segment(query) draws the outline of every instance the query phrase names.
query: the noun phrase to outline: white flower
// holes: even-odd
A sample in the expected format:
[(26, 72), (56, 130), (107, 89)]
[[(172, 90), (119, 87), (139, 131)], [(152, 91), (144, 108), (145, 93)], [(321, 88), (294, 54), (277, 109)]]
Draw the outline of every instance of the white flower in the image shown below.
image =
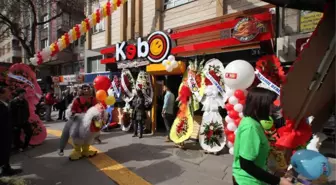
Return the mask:
[(214, 126), (211, 125), (210, 128), (210, 130), (214, 130)]
[(178, 67), (178, 65), (177, 61), (176, 61), (174, 56), (172, 55), (170, 55), (166, 61), (165, 59), (162, 63), (163, 66), (165, 66), (166, 70), (169, 72), (173, 71), (174, 68)]

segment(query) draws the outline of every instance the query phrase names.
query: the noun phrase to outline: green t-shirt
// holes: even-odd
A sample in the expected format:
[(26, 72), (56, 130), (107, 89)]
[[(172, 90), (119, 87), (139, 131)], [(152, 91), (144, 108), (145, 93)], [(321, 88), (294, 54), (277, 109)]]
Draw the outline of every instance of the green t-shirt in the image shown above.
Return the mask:
[(233, 174), (237, 183), (240, 185), (264, 185), (265, 183), (256, 179), (250, 175), (240, 167), (239, 156), (240, 156), (248, 160), (253, 161), (257, 166), (262, 168), (266, 170), (267, 168), (267, 160), (269, 153), (270, 148), (269, 143), (265, 135), (264, 130), (259, 122), (250, 117), (244, 117), (241, 121), (235, 136), (234, 151)]

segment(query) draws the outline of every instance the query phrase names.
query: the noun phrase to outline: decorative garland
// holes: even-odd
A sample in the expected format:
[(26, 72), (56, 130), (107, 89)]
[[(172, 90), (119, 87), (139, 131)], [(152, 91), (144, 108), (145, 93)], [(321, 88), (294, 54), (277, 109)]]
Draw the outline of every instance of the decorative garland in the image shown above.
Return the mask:
[(200, 134), (205, 136), (204, 143), (212, 148), (213, 147), (216, 145), (221, 146), (221, 144), (219, 141), (223, 136), (223, 128), (220, 123), (216, 122), (211, 122), (211, 123), (203, 125), (204, 129), (203, 133)]
[(93, 13), (83, 20), (80, 24), (76, 24), (71, 30), (63, 35), (56, 41), (49, 46), (45, 48), (41, 51), (37, 52), (30, 60), (33, 65), (39, 65), (43, 63), (44, 61), (48, 60), (53, 56), (54, 56), (61, 51), (66, 48), (75, 41), (79, 39), (81, 36), (85, 34), (98, 23), (106, 17), (111, 15), (115, 10), (123, 4), (127, 2), (127, 0), (113, 0), (112, 2), (108, 1), (107, 3), (102, 6), (102, 8), (98, 9)]

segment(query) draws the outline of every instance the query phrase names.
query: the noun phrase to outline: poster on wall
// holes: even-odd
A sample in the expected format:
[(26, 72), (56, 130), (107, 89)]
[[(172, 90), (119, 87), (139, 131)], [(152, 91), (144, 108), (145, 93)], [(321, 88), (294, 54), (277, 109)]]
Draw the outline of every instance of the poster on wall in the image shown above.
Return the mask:
[(300, 32), (303, 33), (313, 32), (315, 29), (317, 25), (323, 16), (323, 13), (317, 12), (308, 11), (304, 11), (302, 10), (300, 14)]

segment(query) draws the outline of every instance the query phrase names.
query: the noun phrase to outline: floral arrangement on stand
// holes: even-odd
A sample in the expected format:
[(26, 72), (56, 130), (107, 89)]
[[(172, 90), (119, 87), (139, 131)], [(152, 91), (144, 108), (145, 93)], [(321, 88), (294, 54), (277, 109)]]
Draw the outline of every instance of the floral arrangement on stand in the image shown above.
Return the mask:
[[(33, 136), (30, 142), (31, 145), (38, 145), (42, 143), (46, 139), (47, 135), (46, 128), (40, 119), (39, 116), (35, 114), (36, 106), (42, 96), (42, 92), (38, 84), (36, 79), (36, 75), (32, 69), (28, 65), (24, 64), (13, 64), (9, 69), (7, 73), (6, 83), (8, 84), (13, 94), (15, 94), (15, 89), (20, 88), (25, 89), (26, 93), (25, 94), (25, 99), (27, 99), (30, 115), (28, 122), (32, 124), (33, 132)], [(21, 138), (24, 139), (24, 135), (22, 132)]]
[[(204, 81), (205, 85), (204, 97), (202, 98), (203, 110), (204, 111), (202, 119), (202, 123), (200, 128), (199, 137), (199, 142), (204, 151), (207, 152), (216, 154), (224, 148), (226, 139), (224, 135), (224, 127), (221, 116), (218, 111), (218, 108), (224, 106), (224, 101), (225, 97), (224, 86), (222, 75), (224, 71), (224, 67), (221, 61), (214, 59), (210, 59), (205, 65), (203, 69), (203, 73), (205, 77)], [(216, 130), (209, 129), (211, 128)]]
[(223, 137), (223, 129), (222, 124), (221, 124), (217, 122), (212, 122), (210, 123), (202, 125), (205, 127), (202, 133), (200, 134), (205, 136), (204, 142), (211, 147), (213, 147), (216, 145), (220, 147), (221, 145), (220, 141)]
[(202, 72), (204, 60), (198, 63), (197, 59), (194, 61), (190, 61), (187, 71), (184, 74), (179, 90), (177, 101), (179, 101), (179, 110), (176, 118), (172, 126), (170, 133), (170, 137), (175, 144), (183, 145), (183, 142), (191, 137), (193, 130), (193, 123), (194, 125), (193, 116), (193, 112), (199, 108), (198, 104), (202, 96), (202, 87)]
[[(281, 64), (280, 60), (274, 55), (266, 55), (261, 57), (260, 57), (256, 64), (256, 70), (257, 70), (266, 78), (271, 81), (276, 85), (279, 87), (285, 81), (286, 77), (282, 67)], [(254, 84), (257, 85), (262, 82), (257, 78), (255, 78), (255, 80)]]
[(153, 90), (150, 76), (147, 72), (143, 71), (140, 71), (138, 75), (138, 77), (136, 81), (136, 89), (140, 89), (142, 92), (144, 96), (146, 101), (146, 105), (152, 103), (154, 91)]
[(124, 69), (121, 74), (121, 78), (120, 82), (121, 86), (121, 95), (122, 99), (126, 102), (126, 104), (123, 110), (123, 117), (121, 123), (121, 127), (123, 131), (129, 131), (132, 125), (131, 119), (130, 118), (133, 112), (131, 108), (130, 103), (133, 99), (135, 94), (135, 88), (136, 90), (134, 78), (131, 73), (128, 69)]

